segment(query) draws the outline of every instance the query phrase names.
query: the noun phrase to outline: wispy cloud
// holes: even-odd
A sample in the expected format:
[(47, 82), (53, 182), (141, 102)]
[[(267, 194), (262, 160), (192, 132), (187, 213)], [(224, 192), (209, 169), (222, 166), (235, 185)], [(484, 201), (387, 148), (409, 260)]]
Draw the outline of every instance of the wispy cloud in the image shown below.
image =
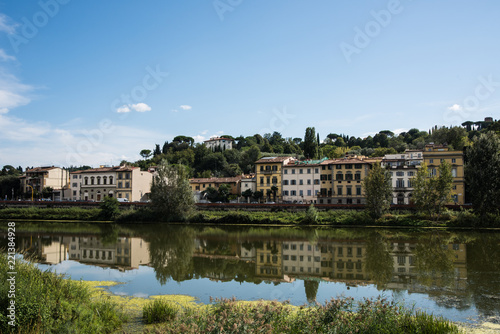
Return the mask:
[(10, 24), (8, 23), (9, 19), (5, 14), (1, 14), (0, 12), (0, 31), (5, 32), (9, 34), (14, 34), (17, 25), (15, 24)]
[(116, 109), (117, 113), (127, 113), (131, 111), (131, 110), (127, 105), (123, 105)]
[(32, 99), (28, 95), (35, 89), (32, 86), (20, 83), (20, 82), (16, 77), (12, 75), (7, 73), (4, 69), (0, 68), (0, 114), (5, 114), (11, 109), (17, 107), (28, 104)]
[(7, 55), (5, 51), (2, 49), (0, 49), (0, 61), (6, 61), (15, 60), (17, 59), (13, 56)]
[(186, 105), (180, 105), (179, 107), (180, 109), (185, 111), (193, 109), (192, 108), (192, 106)]

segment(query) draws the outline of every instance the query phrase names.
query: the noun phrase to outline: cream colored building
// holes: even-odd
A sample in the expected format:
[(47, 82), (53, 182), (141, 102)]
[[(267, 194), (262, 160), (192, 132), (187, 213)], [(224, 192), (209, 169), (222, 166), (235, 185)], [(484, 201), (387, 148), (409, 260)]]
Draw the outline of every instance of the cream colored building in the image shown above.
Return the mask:
[(102, 201), (105, 196), (127, 199), (129, 202), (140, 201), (146, 201), (149, 196), (152, 179), (152, 173), (148, 171), (141, 171), (139, 167), (121, 166), (103, 167), (72, 172), (70, 180), (71, 192), (71, 199), (76, 200)]
[(205, 146), (213, 151), (217, 149), (221, 151), (232, 149), (234, 140), (230, 138), (220, 137), (213, 137), (208, 140), (204, 141)]
[(404, 153), (398, 154), (385, 155), (382, 161), (382, 165), (386, 167), (390, 172), (393, 191), (393, 204), (410, 204), (413, 191), (413, 180), (417, 173), (418, 169), (423, 162), (423, 151), (412, 151), (408, 150)]
[(316, 203), (318, 194), (321, 189), (320, 179), (321, 173), (321, 163), (327, 159), (325, 158), (321, 160), (309, 160), (303, 161), (293, 160), (283, 165), (282, 188), (283, 201), (287, 202), (308, 204), (311, 203)]
[(33, 189), (34, 198), (38, 198), (34, 194), (41, 194), (44, 188), (49, 187), (53, 188), (53, 200), (63, 200), (67, 199), (65, 194), (69, 188), (69, 171), (58, 167), (49, 166), (47, 167), (39, 167), (28, 169), (20, 179), (21, 188), (21, 192), (25, 194), (26, 197), (31, 197), (32, 191)]

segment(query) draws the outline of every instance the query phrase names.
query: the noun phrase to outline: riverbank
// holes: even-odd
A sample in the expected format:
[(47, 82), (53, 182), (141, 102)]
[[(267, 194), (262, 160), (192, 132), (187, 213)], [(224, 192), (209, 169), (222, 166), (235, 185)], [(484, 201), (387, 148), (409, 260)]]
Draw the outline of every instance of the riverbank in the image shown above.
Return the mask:
[[(295, 332), (308, 333), (335, 332), (348, 332), (356, 329), (364, 333), (413, 333), (422, 332), (445, 333), (460, 333), (459, 327), (447, 320), (420, 312), (412, 312), (394, 303), (382, 299), (368, 300), (357, 304), (350, 298), (332, 300), (324, 305), (294, 306), (284, 303), (273, 301), (248, 302), (224, 299), (208, 304), (197, 303), (194, 298), (186, 296), (159, 296), (148, 298), (138, 298), (113, 295), (101, 287), (117, 284), (113, 282), (90, 282), (69, 280), (49, 272), (42, 272), (33, 264), (18, 260), (16, 266), (15, 299), (9, 298), (7, 293), (1, 294), (1, 306), (5, 309), (11, 305), (10, 300), (15, 300), (14, 326), (9, 325), (10, 319), (3, 314), (0, 318), (0, 332), (31, 333), (60, 332), (75, 328), (82, 333), (138, 333), (142, 332), (149, 333), (163, 332), (170, 333), (215, 333), (222, 329), (226, 333), (246, 333), (259, 332), (272, 333)], [(1, 255), (1, 290), (7, 292), (11, 288), (7, 280), (8, 264), (6, 255)]]
[[(444, 227), (455, 228), (459, 227), (478, 228), (500, 228), (500, 216), (489, 216), (484, 219), (476, 215), (470, 210), (454, 211), (446, 210), (438, 217), (431, 217), (410, 211), (392, 211), (375, 220), (365, 211), (340, 209), (324, 211), (318, 211), (297, 212), (281, 210), (272, 212), (266, 211), (212, 211), (196, 210), (185, 219), (182, 223), (201, 224), (222, 224), (277, 225), (289, 225), (294, 226), (305, 225), (328, 226), (370, 226), (393, 227)], [(164, 221), (163, 217), (159, 217), (148, 207), (126, 210), (119, 213), (114, 221), (104, 220), (100, 209), (96, 208), (89, 209), (81, 208), (43, 208), (32, 207), (28, 208), (6, 208), (0, 209), (0, 219), (7, 220), (48, 221), (67, 221), (75, 222), (80, 221), (100, 223), (155, 223)]]

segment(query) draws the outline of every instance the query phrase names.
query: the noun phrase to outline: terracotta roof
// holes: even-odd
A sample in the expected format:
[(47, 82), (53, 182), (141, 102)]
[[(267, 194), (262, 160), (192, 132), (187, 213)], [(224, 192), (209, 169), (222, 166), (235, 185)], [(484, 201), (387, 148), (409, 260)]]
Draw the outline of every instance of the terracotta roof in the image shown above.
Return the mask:
[(69, 173), (72, 174), (92, 173), (106, 172), (110, 172), (114, 171), (116, 172), (131, 171), (140, 167), (120, 166), (115, 166), (113, 167), (105, 167), (90, 169), (76, 171)]
[(264, 157), (255, 162), (256, 164), (259, 163), (272, 163), (283, 162), (287, 160), (288, 159), (295, 159), (292, 157)]
[(49, 167), (36, 167), (31, 169), (27, 169), (26, 172), (26, 173), (35, 172), (43, 172), (58, 168), (58, 167), (51, 166)]
[(239, 176), (234, 177), (216, 178), (218, 177), (206, 178), (193, 178), (188, 181), (191, 183), (231, 183), (240, 181), (242, 177), (240, 174)]

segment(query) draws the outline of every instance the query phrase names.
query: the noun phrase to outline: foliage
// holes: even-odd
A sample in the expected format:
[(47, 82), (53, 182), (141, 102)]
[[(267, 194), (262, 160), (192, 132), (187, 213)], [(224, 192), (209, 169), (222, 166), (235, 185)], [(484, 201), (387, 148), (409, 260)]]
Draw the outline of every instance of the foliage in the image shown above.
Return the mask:
[(315, 128), (313, 127), (307, 127), (305, 133), (303, 146), (305, 147), (303, 149), (305, 157), (308, 159), (313, 159), (317, 158), (318, 150), (318, 144), (315, 132)]
[(453, 180), (451, 173), (451, 165), (445, 161), (439, 165), (439, 176), (433, 175), (428, 169), (425, 163), (421, 165), (414, 180), (414, 185), (413, 200), (421, 212), (425, 212), (430, 216), (437, 214), (438, 218), (445, 203), (449, 202), (451, 198), (451, 191)]
[(163, 322), (175, 319), (181, 308), (177, 304), (161, 299), (156, 299), (152, 301), (149, 301), (143, 308), (143, 320), (146, 324), (150, 324), (156, 322)]
[(161, 219), (170, 220), (184, 220), (194, 208), (194, 200), (191, 188), (188, 181), (185, 169), (182, 165), (170, 165), (164, 160), (158, 165), (157, 173), (154, 177), (151, 187), (151, 204), (154, 211), (156, 211)]
[(36, 220), (34, 219), (43, 220), (80, 220), (91, 221), (100, 220), (100, 216), (101, 210), (97, 208), (88, 209), (75, 207), (69, 208), (48, 208), (31, 207), (27, 208), (5, 208), (0, 211), (0, 219), (17, 219)]
[(275, 301), (241, 302), (234, 299), (216, 299), (214, 303), (202, 311), (196, 312), (185, 312), (168, 322), (155, 329), (166, 333), (365, 333), (369, 334), (382, 333), (460, 333), (459, 329), (452, 323), (442, 318), (429, 315), (423, 312), (413, 312), (383, 298), (367, 299), (356, 304), (351, 297), (343, 299), (332, 299), (323, 306), (295, 307), (288, 304)]
[(474, 138), (474, 145), (466, 151), (465, 176), (469, 193), (475, 211), (484, 217), (488, 213), (499, 214), (500, 206), (500, 136), (493, 132), (487, 132)]
[(54, 190), (53, 189), (52, 187), (44, 187), (42, 190), (42, 198), (51, 198)]
[(105, 220), (112, 220), (116, 218), (119, 213), (119, 203), (117, 199), (113, 197), (105, 196), (104, 198), (99, 204), (101, 211), (101, 217)]
[(363, 181), (363, 185), (366, 195), (366, 207), (370, 214), (375, 218), (379, 218), (383, 214), (389, 210), (393, 195), (390, 172), (384, 169), (379, 163), (375, 163)]
[[(16, 308), (15, 327), (8, 325), (9, 319), (6, 312), (0, 313), (0, 332), (9, 333), (14, 328), (16, 333), (61, 333), (72, 332), (77, 328), (79, 333), (111, 333), (121, 326), (126, 319), (122, 311), (117, 304), (105, 298), (93, 298), (88, 287), (79, 282), (64, 279), (63, 277), (47, 271), (42, 272), (33, 264), (17, 259), (16, 264)], [(11, 283), (7, 280), (9, 271), (7, 257), (4, 252), (0, 256), (0, 307), (6, 311), (10, 301), (8, 293)]]
[(316, 209), (312, 203), (308, 208), (306, 212), (305, 216), (302, 220), (302, 223), (305, 224), (314, 224), (318, 223), (318, 213)]

